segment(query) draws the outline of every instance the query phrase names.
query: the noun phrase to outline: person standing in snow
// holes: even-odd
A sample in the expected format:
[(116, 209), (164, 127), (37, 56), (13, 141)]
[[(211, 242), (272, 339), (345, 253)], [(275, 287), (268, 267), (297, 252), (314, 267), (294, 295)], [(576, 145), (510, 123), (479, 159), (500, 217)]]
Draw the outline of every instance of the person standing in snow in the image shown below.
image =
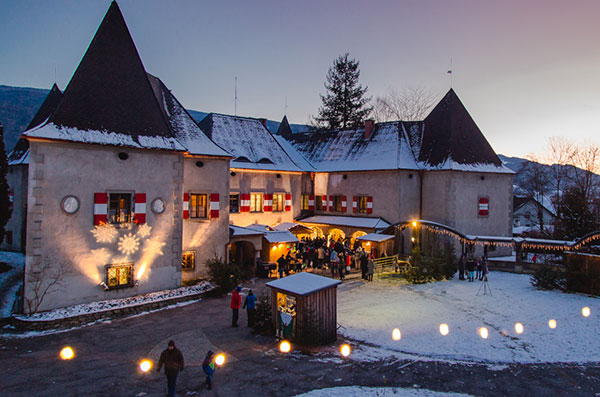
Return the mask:
[(468, 275), (468, 280), (469, 282), (473, 282), (474, 280), (474, 275), (475, 265), (474, 260), (472, 256), (469, 256), (466, 264)]
[(360, 258), (360, 264), (362, 276), (362, 279), (367, 280), (368, 276), (368, 258), (366, 253), (364, 252), (362, 252), (362, 254)]
[(205, 383), (208, 390), (212, 390), (212, 381), (215, 370), (214, 352), (211, 350), (209, 350), (206, 355), (202, 365), (203, 372), (206, 374), (206, 378)]
[(286, 265), (285, 264), (285, 258), (283, 254), (282, 254), (278, 260), (277, 259), (278, 267), (279, 278), (283, 278), (283, 274), (285, 270)]
[(367, 264), (368, 270), (368, 281), (373, 281), (374, 269), (375, 267), (373, 259), (372, 258), (368, 260), (368, 266)]
[(476, 278), (480, 280), (482, 279), (482, 261), (481, 257), (479, 257), (477, 258), (476, 267)]
[(173, 340), (168, 341), (168, 347), (161, 353), (157, 368), (158, 373), (164, 364), (164, 371), (167, 378), (168, 396), (173, 397), (175, 396), (177, 374), (184, 369), (184, 361), (182, 352), (176, 348)]
[(338, 269), (339, 263), (338, 252), (332, 249), (331, 251), (330, 258), (331, 275), (333, 279), (335, 276), (336, 270)]
[(239, 310), (241, 306), (241, 297), (239, 292), (241, 291), (241, 287), (239, 285), (232, 293), (231, 301), (230, 303), (230, 307), (232, 310), (232, 327), (238, 327), (238, 322)]
[(246, 308), (247, 311), (248, 327), (253, 327), (255, 319), (256, 307), (256, 295), (253, 294), (252, 290), (249, 290), (249, 292), (245, 299), (244, 303), (243, 308)]

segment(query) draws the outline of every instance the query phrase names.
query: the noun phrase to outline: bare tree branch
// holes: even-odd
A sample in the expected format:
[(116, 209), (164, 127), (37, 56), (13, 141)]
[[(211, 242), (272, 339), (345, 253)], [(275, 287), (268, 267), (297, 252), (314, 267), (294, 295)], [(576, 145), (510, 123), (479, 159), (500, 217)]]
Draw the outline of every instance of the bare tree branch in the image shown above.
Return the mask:
[(411, 121), (423, 120), (436, 102), (437, 97), (435, 94), (423, 87), (408, 87), (399, 91), (395, 89), (391, 88), (387, 94), (383, 96), (376, 96), (373, 108), (373, 117), (379, 122), (396, 120)]

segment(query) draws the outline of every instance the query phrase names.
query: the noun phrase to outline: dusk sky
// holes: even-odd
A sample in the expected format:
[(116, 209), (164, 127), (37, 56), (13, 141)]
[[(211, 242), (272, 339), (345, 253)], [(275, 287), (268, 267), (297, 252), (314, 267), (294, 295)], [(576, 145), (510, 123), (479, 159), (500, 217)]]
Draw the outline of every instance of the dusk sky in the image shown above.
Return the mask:
[[(326, 73), (336, 57), (346, 52), (360, 61), (361, 82), (373, 97), (384, 94), (391, 88), (424, 87), (441, 98), (451, 86), (449, 71), (452, 62), (452, 86), (497, 153), (519, 156), (543, 150), (547, 136), (567, 136), (577, 142), (600, 143), (600, 43), (600, 1), (551, 1), (547, 0), (491, 1), (472, 0), (456, 1), (310, 1), (186, 1), (120, 0), (119, 4), (147, 71), (161, 78), (185, 107), (205, 112), (234, 113), (234, 77), (238, 78), (238, 115), (281, 120), (287, 99), (287, 116), (291, 123), (305, 123), (317, 113)], [(111, 1), (46, 1), (0, 0), (0, 84), (49, 89), (54, 81), (64, 90), (109, 6)]]

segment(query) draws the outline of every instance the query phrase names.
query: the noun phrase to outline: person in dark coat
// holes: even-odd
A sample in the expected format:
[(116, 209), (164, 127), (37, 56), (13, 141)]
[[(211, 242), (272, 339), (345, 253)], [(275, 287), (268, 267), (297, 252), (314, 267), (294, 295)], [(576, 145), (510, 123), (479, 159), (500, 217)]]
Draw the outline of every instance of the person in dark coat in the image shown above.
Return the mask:
[(157, 368), (158, 373), (164, 364), (164, 371), (167, 378), (168, 396), (173, 397), (175, 396), (177, 374), (184, 369), (184, 361), (182, 352), (176, 348), (173, 340), (168, 341), (168, 347), (161, 353)]
[(466, 258), (464, 254), (460, 256), (459, 263), (459, 280), (465, 280), (465, 264)]
[(249, 292), (245, 299), (243, 307), (244, 309), (245, 307), (247, 311), (248, 327), (253, 327), (255, 319), (256, 309), (256, 295), (253, 294), (252, 290), (249, 290)]
[(367, 254), (363, 252), (360, 258), (360, 264), (362, 276), (363, 279), (367, 279), (368, 269), (368, 261)]
[(230, 307), (232, 310), (232, 327), (238, 327), (238, 322), (239, 310), (241, 306), (241, 297), (239, 292), (241, 291), (241, 287), (239, 285), (232, 293), (231, 304), (230, 302)]
[(208, 390), (212, 390), (212, 381), (215, 370), (214, 352), (211, 350), (209, 350), (206, 355), (202, 365), (203, 372), (206, 374), (206, 378), (205, 383)]
[(279, 278), (283, 278), (283, 274), (286, 268), (286, 261), (284, 256), (283, 253), (277, 261), (278, 265), (278, 268)]

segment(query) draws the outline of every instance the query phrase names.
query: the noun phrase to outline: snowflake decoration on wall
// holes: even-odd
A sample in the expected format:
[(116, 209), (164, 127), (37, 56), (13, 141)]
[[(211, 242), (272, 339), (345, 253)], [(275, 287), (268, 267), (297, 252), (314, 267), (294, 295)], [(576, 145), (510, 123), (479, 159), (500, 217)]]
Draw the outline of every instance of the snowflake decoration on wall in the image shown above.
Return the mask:
[(119, 238), (118, 248), (121, 253), (125, 255), (129, 255), (134, 253), (138, 250), (140, 242), (139, 238), (132, 233), (129, 233)]
[(98, 243), (112, 243), (115, 239), (117, 237), (118, 233), (117, 229), (111, 224), (104, 224), (95, 226), (95, 228), (91, 230), (91, 232)]
[(105, 264), (109, 263), (109, 261), (111, 254), (105, 247), (97, 249), (91, 250), (92, 257), (94, 258), (95, 262), (101, 264)]
[(140, 236), (142, 238), (148, 237), (150, 235), (152, 228), (152, 227), (147, 224), (143, 224), (138, 228), (137, 235)]
[(163, 255), (163, 253), (162, 249), (166, 244), (165, 242), (161, 242), (157, 240), (147, 240), (144, 248), (144, 252), (145, 254), (154, 255)]

